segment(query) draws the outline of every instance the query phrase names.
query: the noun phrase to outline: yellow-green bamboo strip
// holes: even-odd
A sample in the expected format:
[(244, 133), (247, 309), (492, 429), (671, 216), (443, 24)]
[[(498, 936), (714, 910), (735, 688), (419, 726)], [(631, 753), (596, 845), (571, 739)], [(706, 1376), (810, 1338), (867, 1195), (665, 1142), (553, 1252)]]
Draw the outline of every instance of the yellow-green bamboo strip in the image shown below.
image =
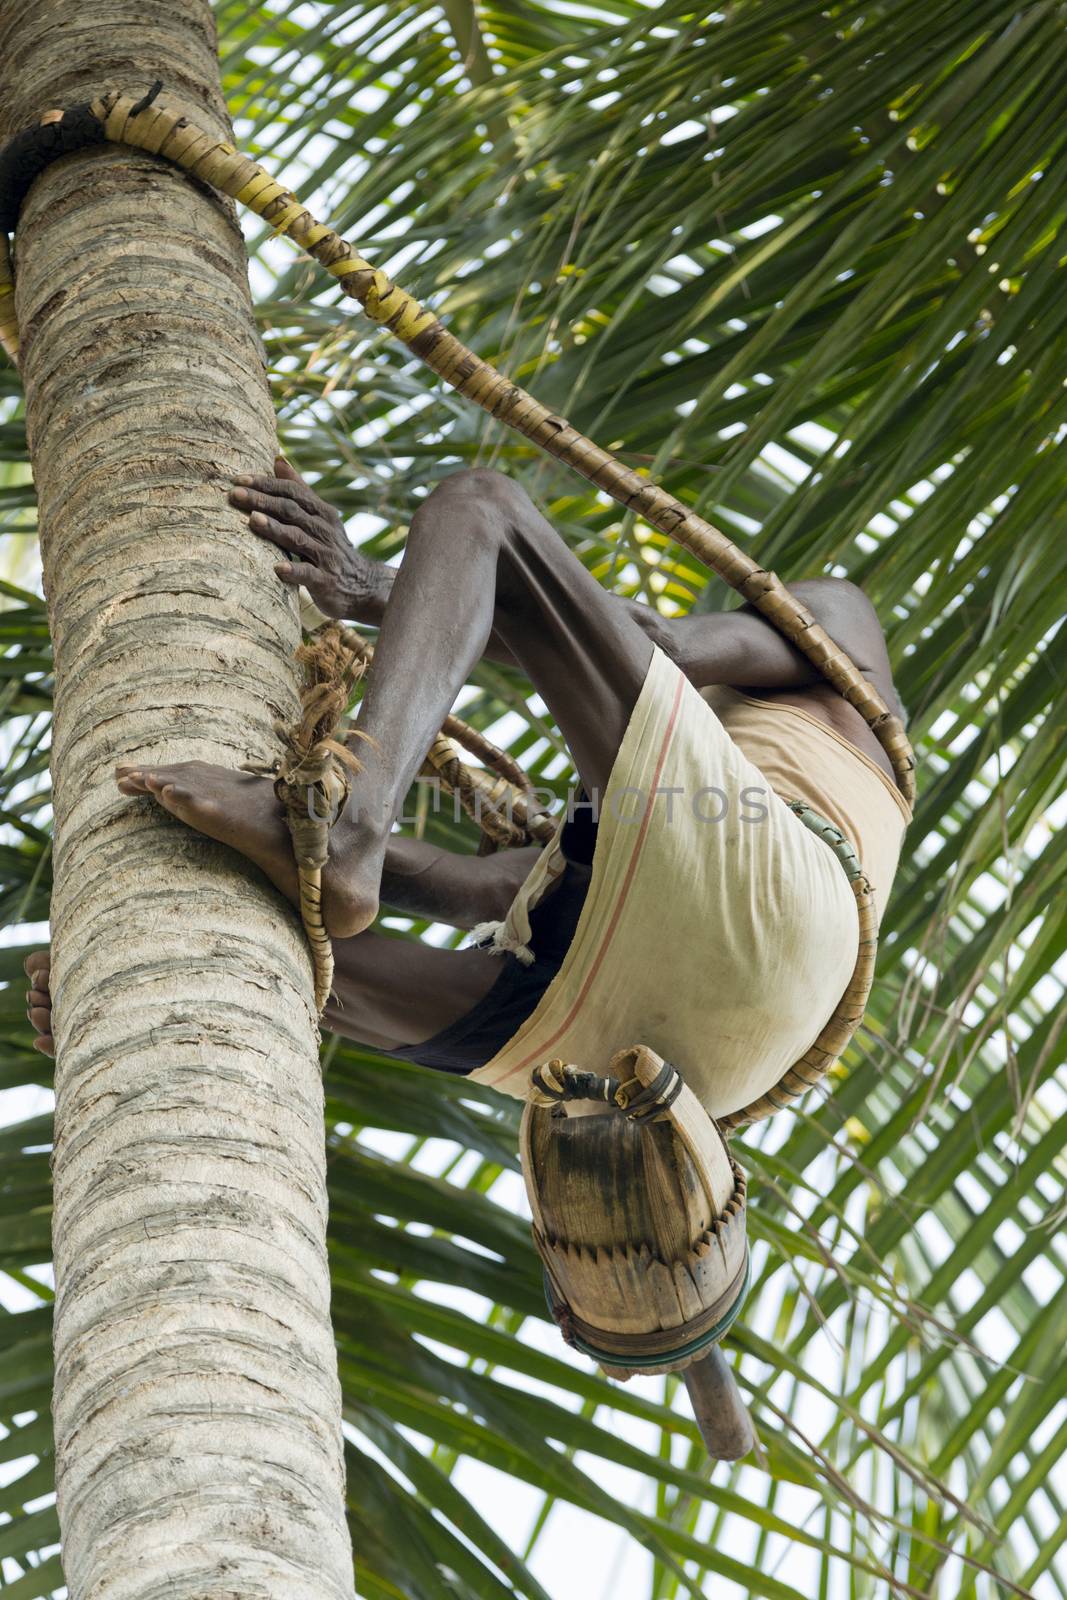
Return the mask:
[[(865, 719), (889, 756), (900, 788), (910, 803), (914, 798), (914, 757), (902, 723), (858, 669), (773, 573), (764, 570), (721, 532), (640, 473), (627, 468), (463, 345), (424, 307), (330, 228), (316, 220), (297, 198), (256, 162), (202, 129), (178, 107), (151, 103), (111, 90), (92, 104), (108, 140), (161, 155), (246, 205), (315, 258), (377, 324), (387, 328), (453, 388), (569, 466), (693, 554), (737, 591), (782, 632)], [(2, 308), (12, 300), (0, 283), (0, 332), (11, 355), (17, 350), (17, 332)]]

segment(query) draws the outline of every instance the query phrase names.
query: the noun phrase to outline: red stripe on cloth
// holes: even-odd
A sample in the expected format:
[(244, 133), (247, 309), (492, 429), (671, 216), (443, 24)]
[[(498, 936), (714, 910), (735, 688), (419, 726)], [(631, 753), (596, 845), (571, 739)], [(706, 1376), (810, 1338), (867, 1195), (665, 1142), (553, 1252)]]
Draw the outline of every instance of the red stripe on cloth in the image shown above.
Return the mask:
[(615, 933), (634, 878), (649, 826), (655, 795), (677, 720), (685, 680), (679, 671), (671, 713), (658, 756), (650, 792), (626, 873), (595, 956), (591, 963), (580, 991), (566, 1017), (559, 1027), (541, 1047), (505, 1073), (495, 1082), (502, 1084), (518, 1073), (544, 1060), (551, 1048), (570, 1026), (584, 1002), (607, 953)]

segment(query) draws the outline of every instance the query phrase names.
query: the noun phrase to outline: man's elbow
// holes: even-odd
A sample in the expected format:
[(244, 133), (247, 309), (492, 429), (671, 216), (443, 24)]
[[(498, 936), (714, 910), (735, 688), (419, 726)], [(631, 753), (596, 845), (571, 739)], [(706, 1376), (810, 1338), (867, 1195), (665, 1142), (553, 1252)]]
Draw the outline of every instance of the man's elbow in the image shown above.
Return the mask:
[(863, 589), (851, 579), (833, 576), (826, 576), (794, 582), (788, 586), (813, 612), (818, 611), (848, 615), (860, 613), (877, 617), (873, 606)]
[(888, 661), (883, 631), (876, 609), (861, 587), (848, 578), (826, 577), (798, 582), (790, 586), (811, 612), (817, 622), (837, 645), (848, 654), (862, 672), (879, 671)]

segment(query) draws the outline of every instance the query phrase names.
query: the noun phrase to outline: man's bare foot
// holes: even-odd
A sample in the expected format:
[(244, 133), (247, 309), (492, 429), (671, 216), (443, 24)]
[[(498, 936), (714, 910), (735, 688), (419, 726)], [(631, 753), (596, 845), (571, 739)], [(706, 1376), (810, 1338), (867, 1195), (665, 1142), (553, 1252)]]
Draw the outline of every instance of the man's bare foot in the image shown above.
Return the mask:
[(32, 1045), (43, 1054), (54, 1056), (55, 1050), (52, 1028), (52, 1005), (50, 991), (50, 950), (46, 948), (29, 953), (24, 961), (24, 969), (32, 986), (27, 993), (27, 1017), (36, 1033)]
[[(163, 766), (117, 766), (115, 779), (122, 794), (149, 795), (183, 823), (232, 848), (251, 860), (293, 904), (299, 905), (298, 880), (291, 840), (281, 807), (269, 779), (200, 761)], [(327, 930), (333, 937), (346, 938), (364, 930), (376, 917), (384, 846), (342, 817), (331, 831), (330, 858), (323, 877), (323, 914)]]

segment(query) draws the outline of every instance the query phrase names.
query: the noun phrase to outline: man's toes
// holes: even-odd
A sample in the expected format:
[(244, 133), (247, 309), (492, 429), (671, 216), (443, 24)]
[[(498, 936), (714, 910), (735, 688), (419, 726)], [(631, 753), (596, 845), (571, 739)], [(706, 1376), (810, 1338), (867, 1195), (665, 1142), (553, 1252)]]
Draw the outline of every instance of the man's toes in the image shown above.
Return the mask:
[(179, 803), (192, 804), (197, 798), (189, 788), (175, 776), (175, 768), (164, 768), (144, 771), (143, 776), (145, 790), (159, 800), (169, 809)]
[(226, 827), (227, 811), (217, 800), (178, 782), (167, 780), (150, 790), (161, 806), (180, 821), (211, 837), (219, 837), (219, 830)]
[(142, 794), (157, 792), (163, 784), (176, 781), (180, 773), (193, 763), (167, 765), (158, 767), (135, 764), (123, 764), (115, 767), (116, 782), (122, 791)]
[[(162, 784), (159, 789), (159, 796), (163, 804), (170, 810), (189, 809), (194, 806), (195, 800), (193, 795), (185, 788), (175, 783), (171, 782)], [(207, 809), (207, 803), (200, 801), (198, 809), (203, 811)]]

